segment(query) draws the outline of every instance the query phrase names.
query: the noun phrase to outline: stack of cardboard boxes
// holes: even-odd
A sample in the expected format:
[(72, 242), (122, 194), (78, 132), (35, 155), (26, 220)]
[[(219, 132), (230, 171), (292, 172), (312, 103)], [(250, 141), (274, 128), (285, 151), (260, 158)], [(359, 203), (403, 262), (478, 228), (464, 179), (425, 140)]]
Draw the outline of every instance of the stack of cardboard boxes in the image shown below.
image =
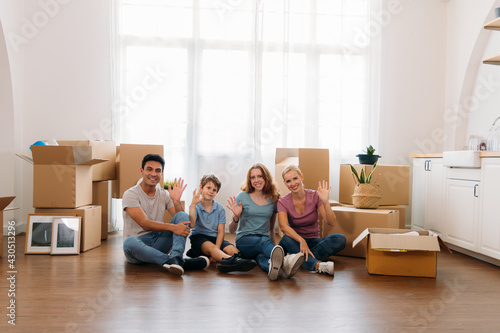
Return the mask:
[[(367, 228), (394, 228), (405, 229), (405, 205), (409, 205), (409, 187), (410, 171), (409, 166), (401, 166), (377, 165), (372, 177), (379, 186), (381, 198), (378, 209), (357, 209), (352, 206), (352, 195), (354, 191), (355, 183), (351, 173), (350, 165), (344, 164), (340, 166), (339, 191), (339, 202), (331, 202), (332, 208), (336, 215), (337, 219), (337, 224), (332, 227), (324, 223), (323, 236), (335, 233), (340, 233), (345, 235), (347, 240), (346, 248), (338, 254), (343, 255), (365, 258), (366, 254), (366, 247), (367, 243), (366, 239), (360, 242), (361, 244), (353, 248), (353, 242), (356, 237)], [(355, 169), (359, 172), (363, 169), (368, 173), (372, 170), (372, 165), (354, 165)]]
[(98, 141), (84, 140), (82, 141), (58, 141), (59, 146), (41, 146), (35, 145), (31, 146), (33, 168), (33, 205), (35, 214), (66, 215), (75, 215), (81, 217), (80, 242), (80, 251), (84, 252), (99, 246), (101, 242), (102, 218), (102, 207), (93, 201), (93, 181), (110, 181), (115, 178), (115, 164), (116, 144), (111, 141)]
[(140, 171), (142, 158), (149, 153), (156, 153), (163, 156), (163, 145), (146, 145), (124, 144), (118, 146), (112, 141), (75, 140), (69, 141), (57, 140), (58, 146), (31, 146), (32, 158), (21, 155), (17, 155), (34, 164), (33, 189), (33, 204), (36, 214), (65, 215), (74, 215), (82, 217), (80, 251), (84, 252), (99, 246), (102, 240), (107, 239), (109, 227), (112, 217), (112, 198), (121, 198), (125, 190), (135, 185), (141, 176)]

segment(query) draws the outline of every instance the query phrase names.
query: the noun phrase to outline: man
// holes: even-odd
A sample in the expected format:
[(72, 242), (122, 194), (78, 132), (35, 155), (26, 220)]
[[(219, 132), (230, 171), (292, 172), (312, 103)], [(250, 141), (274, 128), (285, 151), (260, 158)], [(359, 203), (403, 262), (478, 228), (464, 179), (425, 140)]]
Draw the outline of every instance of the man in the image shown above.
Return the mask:
[[(164, 267), (167, 271), (180, 276), (184, 271), (205, 269), (209, 264), (209, 259), (203, 256), (191, 259), (183, 260), (186, 238), (190, 234), (189, 222), (189, 216), (184, 212), (180, 200), (185, 187), (183, 179), (175, 180), (173, 187), (169, 187), (168, 191), (164, 190), (162, 185), (158, 185), (162, 176), (165, 162), (161, 156), (156, 154), (148, 154), (143, 158), (141, 167), (142, 181), (125, 192), (122, 198), (124, 226), (124, 241), (123, 248), (127, 261), (134, 264), (149, 263), (155, 263)], [(173, 216), (169, 224), (162, 223), (166, 209)]]

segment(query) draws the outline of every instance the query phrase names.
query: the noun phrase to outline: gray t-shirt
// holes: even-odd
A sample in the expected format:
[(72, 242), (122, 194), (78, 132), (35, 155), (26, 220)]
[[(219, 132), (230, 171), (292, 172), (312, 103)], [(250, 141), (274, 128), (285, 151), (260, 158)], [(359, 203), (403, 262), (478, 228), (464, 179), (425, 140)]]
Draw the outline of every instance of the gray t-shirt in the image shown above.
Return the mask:
[(169, 195), (168, 191), (160, 187), (156, 186), (155, 196), (151, 197), (146, 194), (139, 184), (127, 190), (124, 194), (122, 200), (124, 227), (123, 238), (124, 240), (130, 236), (141, 236), (152, 231), (145, 230), (133, 220), (126, 211), (126, 208), (141, 207), (149, 220), (160, 222), (163, 222), (165, 210), (174, 206), (173, 202)]

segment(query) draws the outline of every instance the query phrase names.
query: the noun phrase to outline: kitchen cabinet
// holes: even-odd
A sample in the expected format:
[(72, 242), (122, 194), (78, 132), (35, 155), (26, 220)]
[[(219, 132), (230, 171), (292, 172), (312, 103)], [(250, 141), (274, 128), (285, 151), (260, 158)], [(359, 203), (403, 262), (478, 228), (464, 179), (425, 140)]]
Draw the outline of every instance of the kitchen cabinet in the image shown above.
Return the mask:
[(444, 170), (442, 158), (413, 158), (413, 177), (412, 204), (411, 221), (412, 229), (416, 229), (429, 230), (441, 235), (443, 226), (443, 210)]
[(480, 179), (481, 173), (480, 169), (452, 168), (448, 168), (447, 173), (445, 199), (445, 226), (443, 236), (444, 241), (463, 248), (469, 250), (477, 252), (478, 248), (479, 216), (479, 207)]
[(480, 253), (500, 260), (500, 158), (482, 158), (481, 165), (480, 214), (480, 223), (478, 249)]

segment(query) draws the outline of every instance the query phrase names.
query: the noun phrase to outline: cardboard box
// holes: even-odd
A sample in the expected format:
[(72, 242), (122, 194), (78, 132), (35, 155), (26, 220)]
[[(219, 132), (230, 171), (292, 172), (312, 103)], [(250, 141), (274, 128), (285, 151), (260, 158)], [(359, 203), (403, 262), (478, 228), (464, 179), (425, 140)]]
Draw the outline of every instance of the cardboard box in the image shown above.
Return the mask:
[(92, 157), (96, 159), (102, 159), (106, 160), (105, 162), (92, 166), (92, 181), (97, 181), (112, 180), (116, 179), (116, 143), (113, 141), (80, 140), (57, 140), (58, 144), (61, 146), (77, 146), (92, 147)]
[(101, 206), (90, 206), (86, 206), (70, 209), (35, 208), (35, 213), (44, 214), (64, 214), (80, 216), (82, 217), (81, 226), (80, 252), (85, 252), (101, 245)]
[(289, 191), (283, 183), (282, 174), (283, 169), (292, 164), (298, 166), (301, 170), (304, 176), (304, 188), (316, 190), (318, 187), (318, 182), (324, 180), (329, 182), (329, 149), (298, 148), (276, 148), (275, 163), (275, 180), (277, 183), (282, 196), (286, 195)]
[(56, 208), (74, 208), (92, 203), (92, 166), (106, 161), (107, 160), (93, 158), (92, 147), (78, 146), (43, 146), (31, 145), (32, 158), (24, 155), (17, 155), (27, 161), (34, 164), (33, 179), (33, 207)]
[[(380, 192), (381, 198), (378, 205), (409, 205), (409, 197), (410, 167), (406, 166), (377, 165), (377, 166), (372, 177), (373, 181), (377, 181), (380, 186)], [(352, 204), (352, 195), (354, 190), (355, 184), (350, 168), (350, 164), (342, 164), (340, 167), (339, 192), (339, 203)], [(363, 168), (367, 174), (372, 170), (372, 165), (353, 165), (359, 174)]]
[[(170, 222), (172, 218), (172, 217), (168, 211), (166, 209), (165, 213), (163, 223), (170, 223)], [(182, 201), (181, 199), (181, 204), (183, 208), (186, 212), (187, 213), (189, 214), (189, 211), (186, 211), (185, 205), (185, 201)]]
[(3, 255), (3, 225), (4, 227), (3, 218), (3, 213), (6, 208), (15, 198), (15, 196), (11, 196), (13, 197), (4, 197), (0, 198), (0, 221), (2, 228), (2, 233), (0, 239), (0, 257), (4, 256)]
[[(368, 244), (366, 256), (366, 265), (367, 269), (370, 274), (403, 276), (428, 277), (436, 277), (437, 269), (437, 252), (440, 251), (440, 246), (450, 251), (437, 235), (432, 235), (429, 231), (400, 229), (387, 229), (369, 228), (360, 233), (351, 246), (356, 247), (360, 242), (368, 240)], [(418, 236), (403, 236), (398, 234), (411, 232), (411, 231), (418, 233)]]
[(115, 195), (114, 191), (116, 187), (114, 180), (103, 181), (93, 182), (93, 200), (91, 204), (101, 206), (101, 240), (108, 239), (109, 225), (111, 225), (112, 213), (112, 199)]
[(335, 226), (331, 226), (325, 223), (323, 225), (323, 232), (322, 237), (336, 233), (343, 234), (346, 238), (346, 245), (345, 249), (339, 252), (338, 255), (350, 256), (355, 257), (365, 258), (367, 242), (366, 240), (362, 241), (360, 245), (355, 248), (352, 247), (352, 243), (361, 232), (367, 228), (399, 228), (399, 212), (396, 210), (385, 210), (379, 209), (375, 210), (367, 209), (359, 209), (341, 206), (335, 206), (331, 208), (336, 216), (337, 222)]
[[(393, 205), (389, 206), (380, 206), (376, 209), (381, 210), (397, 210), (399, 213), (399, 223), (398, 228), (403, 229), (407, 228), (406, 227), (406, 207), (404, 206), (396, 205)], [(355, 207), (351, 205), (339, 204), (335, 202), (334, 202), (332, 206), (332, 201), (330, 201), (330, 203), (331, 207), (335, 206), (339, 206), (348, 207), (354, 208)]]
[[(140, 171), (142, 160), (146, 154), (158, 154), (163, 156), (163, 145), (152, 145), (130, 144), (122, 144), (116, 147), (116, 169), (117, 183), (116, 198), (122, 198), (124, 192), (136, 184), (141, 177)], [(163, 177), (160, 183), (163, 184)]]

